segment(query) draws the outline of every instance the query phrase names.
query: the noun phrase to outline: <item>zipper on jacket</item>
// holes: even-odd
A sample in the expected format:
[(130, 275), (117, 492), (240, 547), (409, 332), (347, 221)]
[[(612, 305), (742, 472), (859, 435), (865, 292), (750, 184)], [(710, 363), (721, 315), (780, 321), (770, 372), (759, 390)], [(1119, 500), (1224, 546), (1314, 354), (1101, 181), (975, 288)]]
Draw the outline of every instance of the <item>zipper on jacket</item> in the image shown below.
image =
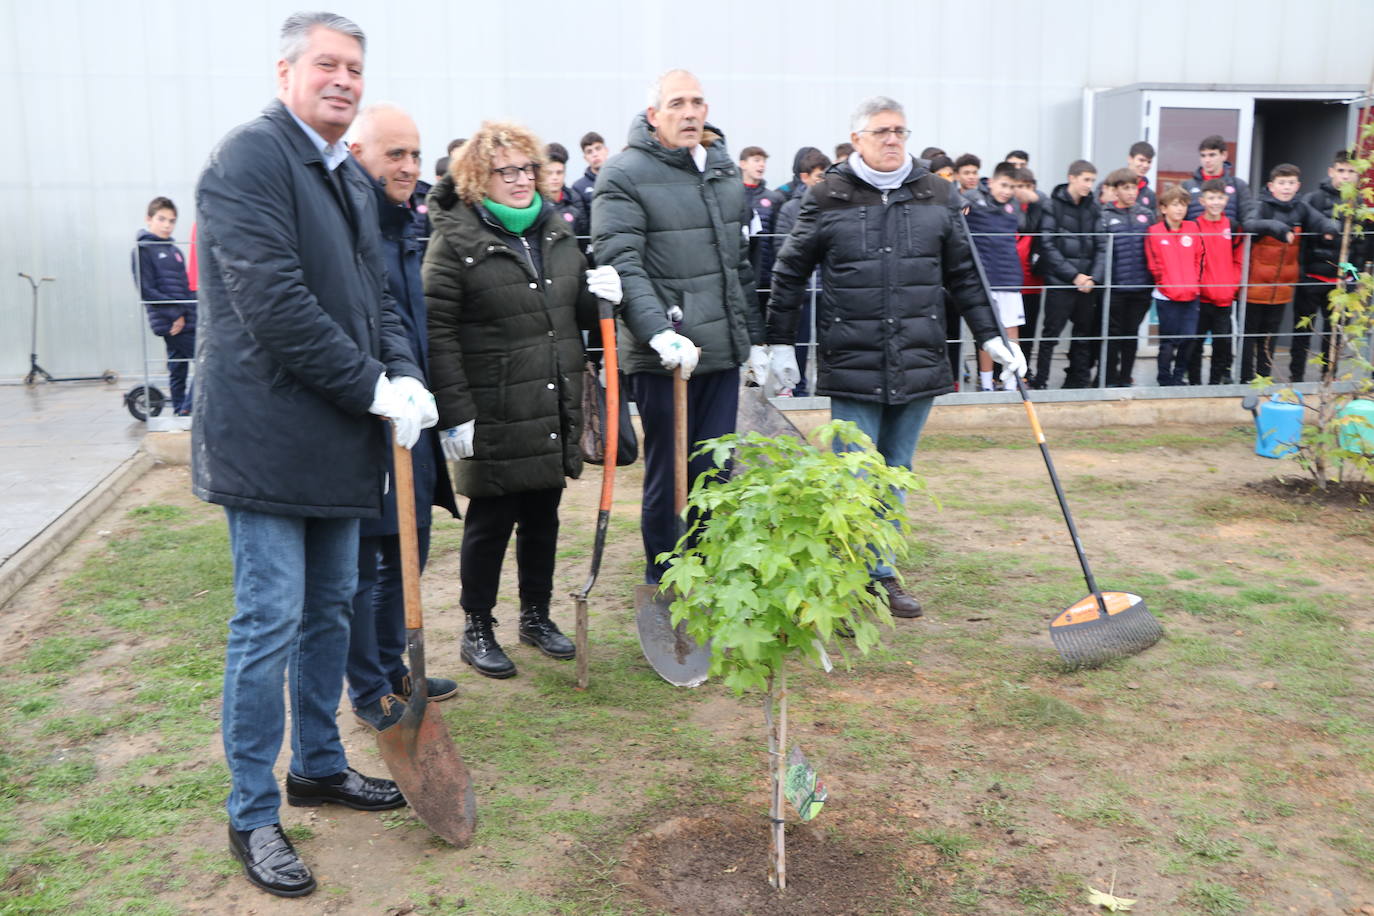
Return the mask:
[(521, 234), (520, 239), (525, 251), (531, 270), (537, 279), (543, 279), (539, 277), (539, 271), (535, 265), (532, 256), (532, 252), (527, 238)]

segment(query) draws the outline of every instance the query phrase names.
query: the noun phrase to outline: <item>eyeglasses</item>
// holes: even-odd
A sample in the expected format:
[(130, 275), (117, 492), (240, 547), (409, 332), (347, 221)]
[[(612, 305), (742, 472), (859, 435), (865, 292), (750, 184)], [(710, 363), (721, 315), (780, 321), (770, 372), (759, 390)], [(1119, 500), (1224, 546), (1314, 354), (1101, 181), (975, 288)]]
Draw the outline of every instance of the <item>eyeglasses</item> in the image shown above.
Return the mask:
[(874, 135), (881, 140), (885, 140), (890, 137), (905, 141), (913, 133), (910, 129), (899, 127), (889, 127), (886, 128), (870, 130), (861, 130), (857, 133), (869, 133)]
[(491, 172), (500, 176), (504, 183), (515, 183), (521, 174), (534, 181), (539, 177), (540, 163), (530, 163), (522, 167), (510, 166), (499, 168), (493, 168)]

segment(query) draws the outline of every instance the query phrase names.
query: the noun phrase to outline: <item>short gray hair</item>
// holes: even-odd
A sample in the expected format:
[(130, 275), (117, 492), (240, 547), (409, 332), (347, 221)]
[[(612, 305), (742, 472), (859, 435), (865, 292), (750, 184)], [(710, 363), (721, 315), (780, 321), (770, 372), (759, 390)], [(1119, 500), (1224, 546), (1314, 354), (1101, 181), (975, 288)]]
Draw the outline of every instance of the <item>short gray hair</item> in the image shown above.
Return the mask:
[(881, 96), (873, 96), (862, 101), (854, 111), (851, 118), (851, 130), (856, 133), (864, 129), (871, 118), (884, 111), (890, 111), (905, 117), (904, 110), (900, 104), (889, 97)]
[(318, 26), (355, 38), (366, 53), (366, 37), (360, 27), (345, 17), (334, 13), (322, 11), (312, 12), (297, 12), (288, 17), (283, 24), (280, 36), (280, 48), (281, 58), (289, 64), (294, 64), (308, 46), (310, 32)]
[(661, 107), (663, 86), (666, 81), (671, 77), (682, 75), (688, 76), (700, 83), (696, 75), (683, 68), (673, 68), (659, 75), (649, 86), (647, 96), (647, 107), (656, 109)]

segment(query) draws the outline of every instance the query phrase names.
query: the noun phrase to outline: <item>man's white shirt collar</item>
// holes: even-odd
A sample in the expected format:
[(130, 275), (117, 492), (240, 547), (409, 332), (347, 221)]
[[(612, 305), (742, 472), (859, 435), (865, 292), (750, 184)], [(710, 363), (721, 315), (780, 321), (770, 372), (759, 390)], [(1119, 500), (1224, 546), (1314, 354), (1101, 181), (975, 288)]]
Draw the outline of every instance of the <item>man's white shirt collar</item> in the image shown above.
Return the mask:
[(342, 138), (329, 145), (317, 132), (287, 107), (288, 112), (321, 154), (327, 169), (331, 172), (346, 160), (349, 155), (348, 149)]

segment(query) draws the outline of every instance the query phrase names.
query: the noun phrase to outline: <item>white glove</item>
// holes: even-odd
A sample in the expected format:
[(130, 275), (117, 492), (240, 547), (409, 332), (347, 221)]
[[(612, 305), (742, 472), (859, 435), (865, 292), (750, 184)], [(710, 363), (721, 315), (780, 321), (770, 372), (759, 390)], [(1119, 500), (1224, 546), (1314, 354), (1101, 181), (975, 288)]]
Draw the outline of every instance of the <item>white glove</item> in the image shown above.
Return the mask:
[(993, 337), (982, 343), (981, 347), (994, 361), (1002, 364), (1003, 368), (1000, 379), (1008, 389), (1016, 387), (1016, 378), (1024, 376), (1027, 370), (1027, 365), (1024, 354), (1019, 347), (1010, 347), (999, 337)]
[(762, 387), (767, 383), (770, 363), (769, 347), (761, 345), (752, 345), (750, 351), (747, 363), (746, 376), (746, 381)]
[(672, 330), (664, 330), (653, 336), (649, 341), (650, 347), (656, 351), (664, 368), (671, 370), (680, 368), (684, 379), (689, 378), (697, 365), (699, 356), (697, 349), (692, 341)]
[(776, 344), (769, 347), (770, 363), (770, 375), (779, 389), (786, 388), (793, 388), (799, 383), (801, 376), (794, 347), (786, 344)]
[(607, 265), (585, 271), (588, 290), (596, 296), (613, 304), (618, 304), (622, 301), (623, 295), (621, 280), (614, 267)]
[(421, 429), (427, 429), (436, 425), (438, 420), (437, 407), (433, 395), (418, 379), (408, 376), (399, 376), (392, 381), (393, 387), (411, 402), (415, 404), (419, 411)]
[(421, 428), (421, 415), (419, 405), (403, 394), (403, 390), (389, 380), (385, 375), (380, 375), (374, 390), (374, 401), (369, 408), (369, 412), (391, 420), (394, 427), (396, 440), (403, 448), (410, 449), (418, 439)]
[(447, 459), (452, 461), (456, 461), (472, 457), (474, 453), (474, 442), (475, 420), (470, 420), (458, 426), (443, 430), (440, 434), (441, 447)]
[(666, 314), (669, 321), (676, 324), (681, 322), (684, 316), (681, 308), (677, 306), (671, 306), (666, 310)]

